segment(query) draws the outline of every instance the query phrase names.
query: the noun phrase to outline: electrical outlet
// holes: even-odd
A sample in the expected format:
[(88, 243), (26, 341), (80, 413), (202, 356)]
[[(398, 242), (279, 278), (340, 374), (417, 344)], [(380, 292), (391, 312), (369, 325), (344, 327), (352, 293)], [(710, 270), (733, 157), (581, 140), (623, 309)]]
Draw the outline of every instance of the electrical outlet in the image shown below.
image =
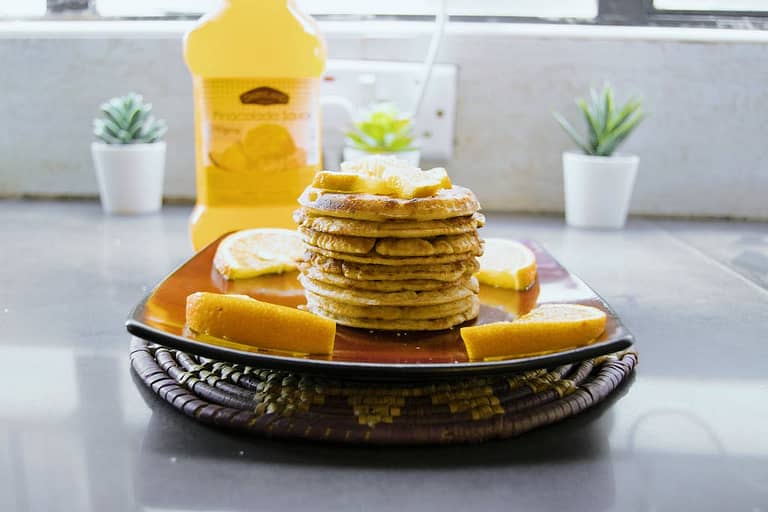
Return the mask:
[[(365, 61), (329, 60), (323, 77), (322, 92), (323, 97), (345, 98), (356, 108), (365, 107), (373, 101), (392, 101), (403, 113), (412, 113), (423, 76), (423, 65), (419, 63), (410, 63), (383, 61)], [(457, 68), (452, 65), (436, 64), (432, 70), (420, 110), (414, 120), (414, 133), (421, 147), (423, 158), (429, 160), (447, 160), (451, 158), (453, 150)]]

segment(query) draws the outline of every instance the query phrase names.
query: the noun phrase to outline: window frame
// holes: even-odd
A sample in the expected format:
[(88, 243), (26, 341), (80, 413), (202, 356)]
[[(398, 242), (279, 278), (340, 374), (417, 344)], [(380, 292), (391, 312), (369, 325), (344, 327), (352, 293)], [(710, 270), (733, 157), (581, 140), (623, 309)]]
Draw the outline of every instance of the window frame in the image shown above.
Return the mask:
[(653, 0), (598, 0), (598, 17), (611, 18), (619, 18), (622, 25), (646, 26), (689, 27), (712, 28), (753, 29), (768, 30), (768, 11), (729, 11), (685, 10), (663, 9), (656, 8)]
[[(734, 29), (768, 30), (768, 11), (719, 11), (658, 9), (654, 5), (654, 0), (597, 0), (597, 15), (593, 18), (555, 18), (512, 16), (451, 15), (449, 20), (457, 22), (472, 22), (579, 25), (618, 26), (679, 27)], [(160, 20), (168, 21), (175, 20), (181, 21), (198, 19), (199, 13), (171, 13), (164, 15), (112, 17), (95, 15), (92, 8), (81, 13), (75, 12), (60, 13), (49, 11), (42, 17), (25, 18), (27, 21), (42, 20), (48, 21), (85, 19), (90, 20), (132, 21), (137, 20), (145, 21)], [(432, 21), (435, 17), (428, 15), (372, 15), (320, 14), (315, 16), (318, 20), (333, 21), (361, 21), (370, 20), (393, 21)]]

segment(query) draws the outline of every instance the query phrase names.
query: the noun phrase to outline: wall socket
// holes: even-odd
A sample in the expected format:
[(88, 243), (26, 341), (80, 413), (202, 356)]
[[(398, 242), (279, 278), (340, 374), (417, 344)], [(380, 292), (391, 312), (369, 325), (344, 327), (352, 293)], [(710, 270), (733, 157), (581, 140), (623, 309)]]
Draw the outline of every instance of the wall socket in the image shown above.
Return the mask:
[[(329, 60), (324, 74), (321, 89), (324, 98), (345, 98), (357, 109), (364, 107), (375, 101), (392, 101), (401, 111), (410, 113), (414, 106), (423, 72), (423, 64), (383, 61)], [(443, 161), (451, 159), (453, 149), (457, 78), (457, 69), (455, 65), (436, 64), (433, 68), (420, 110), (414, 122), (414, 133), (422, 150), (422, 157), (427, 160)], [(334, 135), (325, 131), (334, 131), (336, 136), (347, 128), (341, 120), (343, 116), (331, 112), (327, 103), (324, 108), (324, 140), (332, 140)]]

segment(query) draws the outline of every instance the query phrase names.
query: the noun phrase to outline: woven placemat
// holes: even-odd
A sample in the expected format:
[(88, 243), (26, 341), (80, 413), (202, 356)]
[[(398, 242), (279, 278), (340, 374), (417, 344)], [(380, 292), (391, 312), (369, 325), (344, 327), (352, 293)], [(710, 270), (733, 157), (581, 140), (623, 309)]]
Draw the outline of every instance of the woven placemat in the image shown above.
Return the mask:
[(638, 360), (633, 349), (551, 369), (541, 369), (508, 376), (471, 377), (442, 382), (384, 383), (342, 381), (210, 360), (134, 338), (131, 345), (131, 364), (140, 379), (163, 400), (188, 416), (206, 424), (265, 436), (349, 443), (406, 444), (477, 442), (489, 439), (512, 437), (578, 414), (606, 399), (630, 375)]

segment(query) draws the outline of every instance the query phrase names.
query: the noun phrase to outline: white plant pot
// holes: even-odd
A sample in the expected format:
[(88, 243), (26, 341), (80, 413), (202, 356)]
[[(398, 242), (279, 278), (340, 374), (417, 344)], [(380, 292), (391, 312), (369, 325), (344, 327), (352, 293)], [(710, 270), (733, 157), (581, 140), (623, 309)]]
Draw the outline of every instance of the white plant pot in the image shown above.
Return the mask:
[(351, 146), (345, 146), (343, 153), (343, 161), (349, 161), (356, 160), (374, 154), (378, 154), (397, 157), (398, 158), (406, 161), (415, 167), (418, 167), (420, 163), (420, 149), (415, 149), (406, 151), (387, 153), (370, 153)]
[(565, 196), (566, 221), (568, 225), (579, 227), (610, 228), (622, 228), (625, 223), (640, 158), (635, 155), (623, 155), (619, 154), (608, 157), (586, 155), (575, 151), (563, 152), (563, 169)]
[(91, 148), (98, 181), (101, 202), (104, 212), (111, 214), (139, 214), (155, 212), (161, 209), (162, 202), (166, 147), (165, 141), (148, 144), (128, 144), (122, 145), (93, 142)]

